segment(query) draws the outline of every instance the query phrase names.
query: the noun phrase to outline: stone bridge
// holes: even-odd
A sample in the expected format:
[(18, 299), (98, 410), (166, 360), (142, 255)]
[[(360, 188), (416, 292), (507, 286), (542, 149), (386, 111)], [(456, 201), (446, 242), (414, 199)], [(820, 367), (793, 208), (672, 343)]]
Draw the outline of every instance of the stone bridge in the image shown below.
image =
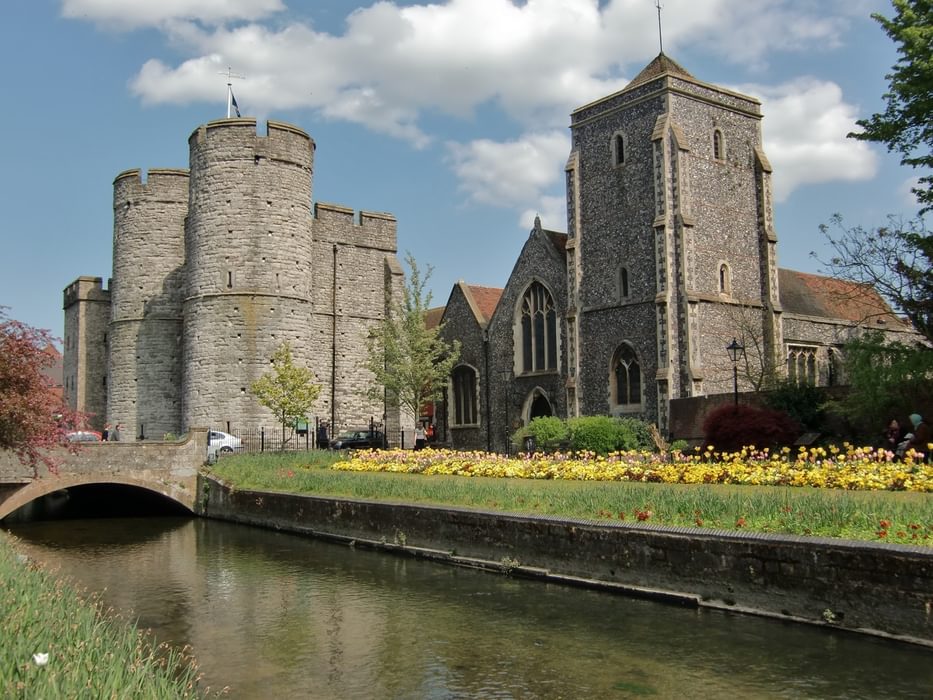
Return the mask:
[(83, 443), (77, 455), (63, 451), (56, 457), (59, 461), (57, 473), (51, 473), (44, 467), (39, 467), (37, 475), (31, 467), (23, 466), (13, 454), (0, 453), (0, 520), (32, 501), (57, 491), (80, 486), (99, 484), (115, 484), (136, 487), (160, 494), (194, 512), (197, 496), (197, 479), (199, 468), (205, 463), (207, 454), (207, 429), (193, 429), (185, 439), (177, 442), (123, 442)]

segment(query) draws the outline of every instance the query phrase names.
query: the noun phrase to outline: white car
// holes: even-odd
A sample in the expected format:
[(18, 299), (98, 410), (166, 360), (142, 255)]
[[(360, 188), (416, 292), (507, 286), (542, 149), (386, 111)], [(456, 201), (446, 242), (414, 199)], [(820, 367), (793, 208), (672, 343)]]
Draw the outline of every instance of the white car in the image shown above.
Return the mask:
[(208, 456), (209, 460), (216, 460), (219, 454), (229, 454), (242, 449), (242, 442), (239, 438), (224, 432), (211, 430), (208, 437)]

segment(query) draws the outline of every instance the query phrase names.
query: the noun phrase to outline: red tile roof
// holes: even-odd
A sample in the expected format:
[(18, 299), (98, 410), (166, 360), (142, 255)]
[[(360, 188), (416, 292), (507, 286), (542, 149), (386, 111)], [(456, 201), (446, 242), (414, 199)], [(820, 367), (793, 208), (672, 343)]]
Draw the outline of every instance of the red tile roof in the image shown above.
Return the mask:
[(483, 326), (490, 320), (498, 304), (503, 292), (503, 288), (496, 288), (465, 284), (473, 298), (478, 310), (485, 317), (479, 320)]
[(875, 289), (871, 286), (814, 274), (779, 268), (779, 281), (780, 299), (783, 310), (788, 313), (838, 319), (859, 323), (867, 321), (876, 322), (880, 319), (889, 324), (904, 325)]

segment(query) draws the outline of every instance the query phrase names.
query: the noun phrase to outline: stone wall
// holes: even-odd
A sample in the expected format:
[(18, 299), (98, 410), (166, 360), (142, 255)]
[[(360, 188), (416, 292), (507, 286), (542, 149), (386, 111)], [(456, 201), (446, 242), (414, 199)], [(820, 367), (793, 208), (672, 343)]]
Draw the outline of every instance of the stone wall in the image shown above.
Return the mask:
[(181, 430), (182, 313), (185, 253), (182, 232), (188, 209), (189, 178), (187, 170), (150, 170), (145, 184), (138, 169), (119, 174), (113, 184), (113, 283), (111, 290), (107, 417), (113, 425), (122, 424), (126, 435), (160, 437), (167, 433), (179, 434)]
[(111, 483), (135, 486), (157, 492), (193, 510), (195, 506), (198, 469), (207, 459), (207, 429), (195, 429), (183, 440), (176, 442), (123, 442), (83, 443), (75, 454), (62, 450), (52, 453), (57, 463), (57, 469), (53, 474), (43, 465), (34, 470), (23, 466), (10, 452), (0, 452), (0, 485), (6, 484), (8, 488), (0, 488), (0, 520), (15, 510), (36, 499), (56, 491), (86, 484)]
[(81, 276), (64, 289), (64, 328), (63, 379), (65, 400), (70, 407), (87, 414), (90, 427), (100, 430), (106, 422), (109, 324), (111, 315), (109, 289), (104, 289), (100, 277)]
[(823, 539), (670, 528), (515, 515), (448, 508), (355, 501), (230, 489), (214, 481), (204, 481), (197, 490), (207, 494), (201, 509), (205, 516), (325, 537), (358, 546), (369, 546), (458, 565), (483, 567), (565, 583), (596, 586), (625, 593), (815, 624), (831, 625), (933, 646), (933, 552), (928, 548)]

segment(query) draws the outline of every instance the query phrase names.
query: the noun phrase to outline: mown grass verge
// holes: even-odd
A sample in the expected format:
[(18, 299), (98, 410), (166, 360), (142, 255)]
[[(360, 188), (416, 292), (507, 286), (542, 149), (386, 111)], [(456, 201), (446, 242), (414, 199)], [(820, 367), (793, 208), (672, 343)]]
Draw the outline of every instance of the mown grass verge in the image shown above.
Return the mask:
[(857, 491), (779, 486), (644, 483), (608, 481), (575, 481), (336, 471), (329, 468), (347, 455), (323, 452), (291, 454), (240, 455), (220, 460), (210, 471), (218, 478), (238, 488), (422, 504), (447, 505), (526, 514), (540, 514), (608, 521), (641, 522), (662, 525), (829, 537), (933, 546), (933, 497), (924, 493), (881, 491)]
[(197, 668), (188, 650), (156, 645), (132, 624), (105, 610), (97, 598), (81, 596), (66, 582), (17, 554), (14, 539), (3, 533), (0, 540), (0, 698), (131, 698), (143, 700), (162, 700), (172, 698), (202, 698), (206, 691), (199, 690)]

